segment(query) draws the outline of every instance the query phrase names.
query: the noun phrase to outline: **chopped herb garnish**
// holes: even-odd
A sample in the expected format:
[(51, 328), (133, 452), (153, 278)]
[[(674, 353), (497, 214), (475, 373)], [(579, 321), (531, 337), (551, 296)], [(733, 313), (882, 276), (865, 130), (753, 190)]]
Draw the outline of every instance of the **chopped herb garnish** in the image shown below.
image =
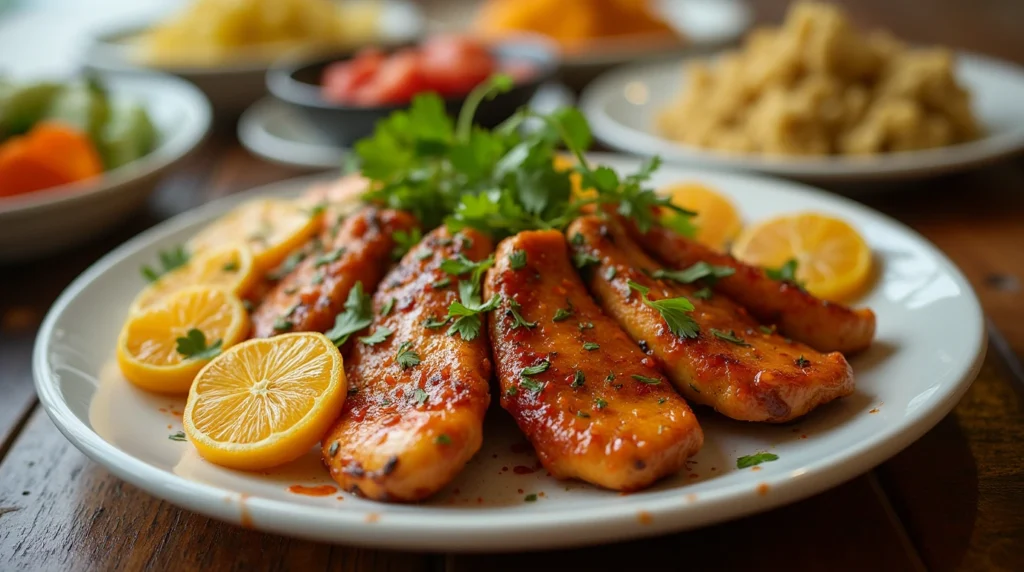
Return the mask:
[(656, 378), (648, 377), (636, 374), (630, 376), (633, 378), (633, 379), (645, 384), (652, 385), (661, 385), (661, 380)]
[(584, 411), (580, 410), (578, 410), (576, 414), (578, 417), (583, 418), (590, 418), (590, 414)]
[(594, 403), (598, 410), (603, 409), (607, 406), (607, 402), (604, 399), (600, 398), (595, 398), (595, 399)]
[(186, 441), (186, 436), (183, 431), (179, 431), (175, 433), (168, 436), (168, 439), (174, 441), (178, 441), (182, 442)]
[(576, 370), (574, 375), (574, 379), (570, 386), (574, 388), (581, 387), (585, 384), (585, 373), (581, 370)]
[(701, 392), (699, 388), (694, 384), (692, 383), (688, 383), (688, 387), (693, 391), (696, 393), (700, 394)]
[(527, 256), (525, 251), (521, 250), (514, 250), (508, 257), (511, 270), (519, 270), (525, 267), (527, 262)]
[(594, 342), (585, 342), (583, 345), (583, 349), (587, 351), (594, 351), (600, 348), (600, 345)]
[(697, 338), (699, 331), (699, 325), (688, 313), (694, 310), (693, 305), (684, 297), (673, 298), (651, 301), (648, 297), (649, 289), (629, 279), (628, 284), (630, 288), (641, 293), (642, 300), (644, 304), (658, 311), (666, 322), (673, 334), (686, 338)]
[(337, 453), (340, 447), (340, 442), (336, 440), (332, 442), (328, 450), (329, 457), (334, 457)]
[(579, 322), (577, 326), (580, 331), (582, 331), (586, 329), (590, 329), (594, 328), (594, 324), (591, 322)]
[(394, 307), (397, 300), (393, 297), (390, 297), (381, 308), (380, 313), (381, 316), (389, 316)]
[(325, 275), (322, 271), (317, 271), (314, 275), (311, 280), (311, 285), (319, 285), (323, 283)]
[(226, 272), (237, 272), (240, 267), (237, 261), (232, 260), (226, 263), (222, 266), (222, 270)]
[(751, 346), (746, 341), (736, 335), (734, 330), (726, 332), (712, 328), (710, 330), (711, 334), (720, 339), (739, 346)]
[(519, 313), (520, 305), (515, 299), (509, 299), (509, 308), (506, 312), (506, 315), (512, 317), (513, 319), (512, 329), (516, 329), (520, 327), (531, 328), (535, 328), (538, 322), (529, 322)]
[(290, 286), (284, 289), (284, 293), (288, 295), (292, 295), (298, 292), (298, 287), (296, 286)]
[(367, 345), (375, 345), (384, 342), (393, 332), (387, 327), (379, 326), (370, 336), (364, 336), (359, 338), (359, 341)]
[(572, 308), (571, 307), (567, 308), (558, 308), (555, 313), (552, 319), (553, 322), (560, 322), (565, 320), (569, 318), (572, 314)]
[(585, 252), (578, 252), (574, 254), (573, 259), (574, 264), (577, 269), (581, 269), (587, 266), (599, 263), (600, 259), (592, 254)]
[(472, 283), (477, 283), (484, 272), (494, 264), (493, 254), (480, 262), (475, 262), (468, 259), (465, 255), (460, 253), (456, 258), (443, 260), (440, 266), (441, 270), (449, 274), (457, 276), (462, 276), (466, 274), (472, 273)]
[(392, 239), (395, 244), (391, 252), (392, 259), (397, 260), (401, 259), (410, 249), (422, 240), (422, 231), (418, 228), (412, 228), (410, 231), (398, 230), (392, 233)]
[(208, 346), (205, 334), (201, 331), (195, 328), (191, 328), (187, 332), (185, 337), (180, 337), (176, 338), (176, 351), (187, 359), (211, 359), (220, 354), (222, 347), (222, 340), (219, 339)]
[(505, 393), (509, 396), (514, 396), (518, 394), (518, 390), (516, 386), (512, 386), (508, 387)]
[(186, 264), (191, 256), (183, 245), (176, 245), (172, 249), (158, 252), (159, 266), (154, 268), (147, 265), (143, 265), (140, 270), (142, 275), (149, 281), (153, 282), (160, 278), (161, 276)]
[(795, 258), (787, 260), (781, 267), (775, 269), (771, 268), (766, 268), (765, 273), (769, 278), (780, 281), (789, 282), (802, 288), (802, 284), (796, 280), (796, 273), (798, 266), (798, 262)]
[(336, 262), (347, 250), (343, 247), (339, 247), (329, 253), (322, 255), (315, 260), (314, 267), (316, 268)]
[(538, 498), (536, 494), (528, 494), (524, 497), (524, 501), (529, 502), (533, 502), (537, 501)]
[(609, 266), (604, 273), (604, 278), (609, 281), (613, 279), (617, 273), (617, 269), (613, 266)]
[(420, 261), (425, 261), (433, 256), (433, 252), (428, 249), (422, 249), (414, 256)]
[(605, 378), (605, 382), (609, 382), (609, 383), (615, 380), (617, 376), (613, 373), (609, 373)]
[(667, 402), (668, 398), (664, 397), (662, 397), (658, 399), (658, 403), (659, 405), (663, 404)]
[(575, 246), (580, 246), (584, 244), (585, 240), (584, 236), (581, 233), (577, 232), (570, 239), (571, 244)]
[(448, 319), (455, 318), (446, 335), (453, 336), (456, 332), (466, 341), (470, 341), (476, 338), (482, 326), (482, 314), (491, 311), (497, 307), (501, 299), (496, 293), (486, 304), (480, 300), (479, 290), (474, 282), (461, 280), (458, 285), (460, 296), (460, 301), (453, 302), (449, 305), (448, 314)]
[(450, 278), (444, 276), (444, 278), (437, 280), (430, 285), (435, 289), (442, 289), (450, 286), (451, 282)]
[(407, 341), (401, 343), (396, 353), (395, 359), (402, 369), (406, 369), (417, 365), (421, 362), (421, 358), (415, 351), (411, 349), (412, 343)]
[(247, 299), (243, 299), (242, 302), (243, 306), (246, 311), (246, 312), (251, 313), (254, 309), (254, 305), (252, 301)]
[(776, 326), (774, 325), (770, 326), (760, 325), (759, 330), (766, 335), (770, 335), (776, 333)]
[(549, 360), (545, 359), (535, 365), (526, 367), (520, 373), (521, 377), (526, 377), (539, 374), (544, 372), (548, 370), (551, 364)]
[(422, 405), (428, 400), (428, 395), (426, 391), (421, 388), (415, 388), (413, 392), (413, 399), (416, 401), (417, 405)]
[(280, 332), (289, 330), (294, 327), (294, 323), (286, 318), (278, 318), (273, 324), (273, 329)]
[(431, 316), (422, 322), (423, 327), (429, 329), (436, 329), (444, 326), (449, 323), (450, 317), (443, 320), (437, 320), (435, 317)]
[(538, 382), (534, 380), (530, 379), (523, 379), (519, 382), (521, 386), (530, 391), (538, 393), (542, 391), (544, 387), (544, 383)]
[(810, 365), (810, 361), (806, 359), (802, 354), (796, 359), (795, 363), (797, 367), (804, 368), (808, 367)]
[(440, 434), (434, 439), (435, 444), (442, 445), (450, 445), (452, 441), (451, 441), (450, 437), (446, 434)]
[(706, 300), (710, 299), (713, 295), (713, 291), (709, 287), (705, 287), (695, 291), (691, 295), (692, 297), (697, 299)]
[(651, 276), (657, 279), (666, 279), (675, 281), (684, 284), (689, 284), (703, 279), (707, 285), (712, 285), (719, 279), (733, 275), (736, 271), (732, 267), (712, 265), (704, 261), (700, 261), (685, 269), (680, 270), (662, 269), (655, 270)]
[(357, 282), (350, 291), (344, 306), (344, 311), (336, 316), (334, 326), (324, 334), (338, 346), (342, 346), (349, 338), (353, 334), (369, 326), (372, 321), (372, 315), (371, 300), (369, 294), (364, 294), (361, 282)]
[(280, 280), (292, 272), (293, 272), (300, 262), (305, 259), (306, 255), (305, 251), (296, 251), (289, 255), (277, 268), (266, 275), (266, 279), (274, 281)]
[(758, 453), (757, 454), (744, 456), (737, 458), (737, 468), (742, 469), (758, 465), (765, 462), (771, 462), (777, 460), (779, 457), (773, 453)]

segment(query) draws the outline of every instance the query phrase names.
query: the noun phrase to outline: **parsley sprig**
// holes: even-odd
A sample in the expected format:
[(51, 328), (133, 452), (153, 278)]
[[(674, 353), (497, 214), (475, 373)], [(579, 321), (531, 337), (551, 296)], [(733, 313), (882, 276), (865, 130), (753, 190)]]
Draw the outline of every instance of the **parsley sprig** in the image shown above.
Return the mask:
[(658, 311), (666, 322), (671, 332), (676, 335), (685, 338), (697, 338), (700, 330), (698, 324), (688, 313), (693, 311), (694, 307), (686, 297), (678, 297), (652, 301), (648, 298), (649, 288), (629, 279), (628, 284), (630, 289), (640, 292), (644, 304)]
[(656, 270), (652, 273), (652, 277), (659, 279), (669, 279), (684, 284), (689, 284), (702, 279), (709, 286), (714, 284), (718, 279), (727, 277), (732, 275), (736, 272), (732, 267), (712, 265), (704, 261), (700, 261), (682, 270), (660, 269)]
[(324, 334), (337, 346), (343, 346), (351, 335), (360, 331), (369, 326), (372, 321), (372, 311), (370, 295), (364, 293), (361, 281), (356, 283), (350, 291), (344, 306), (344, 311), (336, 316), (334, 326)]
[(197, 328), (192, 328), (186, 332), (186, 337), (180, 337), (176, 338), (176, 351), (187, 359), (193, 359), (200, 360), (211, 359), (221, 353), (223, 342), (220, 338), (208, 346), (205, 334)]
[(179, 244), (166, 251), (161, 250), (158, 254), (159, 265), (155, 268), (148, 265), (143, 265), (140, 269), (141, 274), (150, 282), (154, 282), (164, 275), (184, 265), (188, 262), (190, 255), (188, 251), (184, 246)]

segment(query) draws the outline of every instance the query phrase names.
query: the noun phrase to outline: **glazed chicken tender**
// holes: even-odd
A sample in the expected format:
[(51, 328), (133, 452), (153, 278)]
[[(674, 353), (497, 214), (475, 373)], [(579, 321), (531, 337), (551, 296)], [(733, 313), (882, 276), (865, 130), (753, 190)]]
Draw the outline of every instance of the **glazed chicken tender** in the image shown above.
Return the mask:
[(471, 342), (458, 335), (447, 335), (448, 325), (442, 325), (451, 303), (459, 299), (456, 278), (439, 269), (443, 261), (463, 255), (473, 261), (483, 260), (492, 250), (492, 242), (479, 233), (467, 230), (452, 237), (443, 226), (429, 234), (385, 277), (373, 298), (374, 318), (367, 334), (355, 343), (345, 366), (350, 391), (340, 418), (322, 439), (322, 455), (331, 475), (344, 489), (372, 499), (388, 501), (417, 501), (432, 495), (452, 480), (481, 446), (483, 417), (490, 401), (488, 384), (492, 371), (488, 341), (484, 327)]
[(576, 478), (614, 490), (637, 490), (677, 471), (702, 446), (703, 434), (686, 402), (677, 395), (652, 358), (645, 356), (611, 318), (605, 316), (593, 301), (571, 263), (563, 235), (556, 231), (525, 231), (500, 243), (495, 265), (487, 274), (485, 297), (500, 296), (502, 304), (488, 317), (492, 344), (500, 385), (502, 407), (509, 411), (534, 446), (544, 467), (556, 478)]
[[(603, 309), (614, 318), (647, 353), (657, 359), (679, 391), (690, 401), (710, 406), (728, 417), (744, 421), (784, 422), (797, 418), (826, 402), (851, 394), (854, 389), (852, 369), (841, 353), (822, 354), (807, 346), (764, 329), (739, 306), (724, 296), (716, 294), (704, 300), (697, 292), (700, 285), (686, 285), (652, 279), (649, 274), (661, 267), (638, 247), (616, 221), (586, 215), (572, 223), (567, 231), (577, 257), (597, 261), (587, 267), (588, 285)], [(694, 336), (678, 335), (655, 306), (658, 301), (685, 296), (695, 309), (684, 314), (695, 322)], [(630, 281), (649, 290), (646, 304), (641, 293), (629, 285)]]
[(413, 229), (417, 224), (412, 216), (404, 212), (367, 207), (346, 218), (343, 214), (330, 207), (325, 212), (324, 229), (316, 239), (301, 252), (293, 254), (280, 271), (285, 274), (270, 291), (252, 315), (253, 337), (267, 337), (286, 332), (310, 331), (323, 332), (332, 327), (336, 315), (341, 311), (350, 290), (359, 281), (366, 290), (372, 291), (387, 269), (394, 244), (392, 234), (396, 231)]
[(745, 264), (726, 254), (719, 253), (694, 241), (662, 228), (655, 228), (646, 233), (641, 233), (631, 224), (626, 227), (646, 251), (672, 269), (684, 269), (700, 262), (732, 268), (735, 274), (719, 279), (715, 285), (715, 291), (724, 294), (750, 311), (752, 315), (763, 323), (777, 325), (781, 333), (823, 352), (836, 351), (849, 355), (866, 349), (873, 340), (876, 324), (875, 314), (869, 309), (852, 309), (843, 305), (819, 299), (790, 283), (769, 278), (763, 269)]

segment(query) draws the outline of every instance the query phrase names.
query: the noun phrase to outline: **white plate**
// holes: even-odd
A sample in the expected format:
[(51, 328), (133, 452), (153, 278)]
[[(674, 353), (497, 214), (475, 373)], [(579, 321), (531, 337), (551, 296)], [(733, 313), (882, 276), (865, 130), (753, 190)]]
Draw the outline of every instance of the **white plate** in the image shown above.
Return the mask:
[(145, 107), (159, 134), (156, 148), (145, 156), (92, 179), (17, 196), (0, 199), (0, 262), (37, 256), (83, 240), (102, 231), (128, 215), (145, 201), (161, 175), (179, 163), (202, 142), (210, 127), (212, 109), (203, 94), (192, 85), (175, 77), (158, 74), (133, 77), (102, 76), (102, 81), (114, 100), (137, 102)]
[(662, 138), (654, 129), (654, 119), (658, 110), (673, 101), (684, 85), (683, 62), (670, 62), (621, 68), (599, 78), (582, 93), (580, 107), (588, 118), (596, 137), (613, 148), (635, 154), (660, 155), (663, 159), (685, 165), (727, 170), (756, 171), (811, 181), (849, 182), (924, 177), (960, 170), (1004, 157), (1024, 148), (1024, 76), (1024, 70), (1012, 64), (977, 55), (957, 53), (957, 75), (973, 96), (973, 107), (987, 134), (974, 142), (930, 150), (896, 153), (872, 157), (801, 158), (771, 157), (748, 154), (728, 154), (686, 145)]
[[(209, 97), (216, 111), (227, 116), (238, 114), (266, 93), (265, 75), (272, 62), (263, 59), (241, 60), (214, 66), (149, 66), (136, 60), (137, 50), (128, 41), (160, 19), (147, 17), (128, 25), (123, 24), (97, 32), (87, 45), (83, 59), (87, 69), (105, 72), (140, 72), (159, 71), (176, 75), (193, 83)], [(425, 24), (421, 11), (415, 3), (401, 0), (380, 1), (381, 12), (378, 21), (377, 42), (385, 44), (398, 44), (412, 41), (421, 35)], [(360, 0), (364, 3), (372, 0)]]
[[(878, 314), (878, 339), (868, 352), (852, 360), (857, 379), (856, 393), (795, 423), (777, 426), (733, 422), (706, 411), (697, 412), (706, 433), (705, 446), (686, 470), (646, 491), (624, 496), (579, 483), (554, 481), (542, 471), (518, 475), (514, 467), (535, 467), (535, 457), (512, 446), (523, 441), (506, 412), (494, 407), (489, 411), (483, 448), (454, 482), (426, 504), (392, 505), (363, 500), (343, 492), (312, 498), (288, 492), (290, 484), (331, 484), (316, 449), (295, 463), (268, 474), (246, 473), (218, 468), (200, 459), (188, 443), (170, 441), (168, 435), (179, 430), (182, 399), (160, 397), (138, 390), (122, 379), (113, 360), (116, 336), (131, 299), (144, 284), (137, 268), (155, 259), (158, 250), (180, 242), (244, 197), (232, 197), (181, 215), (138, 236), (102, 259), (75, 281), (57, 301), (42, 325), (34, 352), (34, 375), (40, 399), (57, 426), (77, 447), (118, 476), (170, 502), (212, 517), (264, 530), (331, 542), (426, 550), (513, 550), (613, 541), (695, 527), (759, 511), (807, 497), (868, 470), (920, 437), (949, 411), (968, 388), (983, 360), (986, 341), (979, 304), (966, 279), (936, 248), (904, 226), (859, 204), (799, 185), (767, 179), (699, 172), (669, 166), (656, 174), (656, 185), (696, 178), (735, 197), (748, 221), (783, 212), (809, 209), (841, 215), (861, 231), (876, 253), (880, 280), (862, 301)], [(780, 459), (755, 469), (736, 470), (736, 457), (761, 451), (773, 451)], [(259, 194), (292, 195), (314, 179), (300, 179), (261, 188)], [(603, 157), (615, 168), (634, 169), (635, 159)], [(524, 502), (528, 493), (544, 494), (535, 502)]]

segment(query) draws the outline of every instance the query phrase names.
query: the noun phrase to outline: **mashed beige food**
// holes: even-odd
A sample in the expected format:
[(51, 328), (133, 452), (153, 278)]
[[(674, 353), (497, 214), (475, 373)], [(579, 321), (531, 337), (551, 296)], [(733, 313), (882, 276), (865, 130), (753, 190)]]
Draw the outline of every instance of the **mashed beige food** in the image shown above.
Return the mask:
[(325, 49), (362, 44), (375, 38), (380, 8), (378, 3), (368, 0), (336, 3), (331, 0), (191, 0), (180, 12), (149, 30), (140, 38), (142, 46), (141, 58), (149, 64), (211, 66), (239, 60), (269, 60), (296, 48)]
[(741, 49), (711, 63), (695, 63), (687, 68), (684, 89), (678, 99), (659, 112), (657, 127), (666, 137), (688, 144), (732, 152), (790, 155), (871, 154), (941, 147), (977, 138), (979, 126), (971, 111), (969, 94), (955, 79), (953, 54), (942, 48), (911, 49), (885, 32), (860, 33), (852, 28), (844, 13), (834, 6), (816, 3), (795, 3), (781, 27), (753, 31)]

